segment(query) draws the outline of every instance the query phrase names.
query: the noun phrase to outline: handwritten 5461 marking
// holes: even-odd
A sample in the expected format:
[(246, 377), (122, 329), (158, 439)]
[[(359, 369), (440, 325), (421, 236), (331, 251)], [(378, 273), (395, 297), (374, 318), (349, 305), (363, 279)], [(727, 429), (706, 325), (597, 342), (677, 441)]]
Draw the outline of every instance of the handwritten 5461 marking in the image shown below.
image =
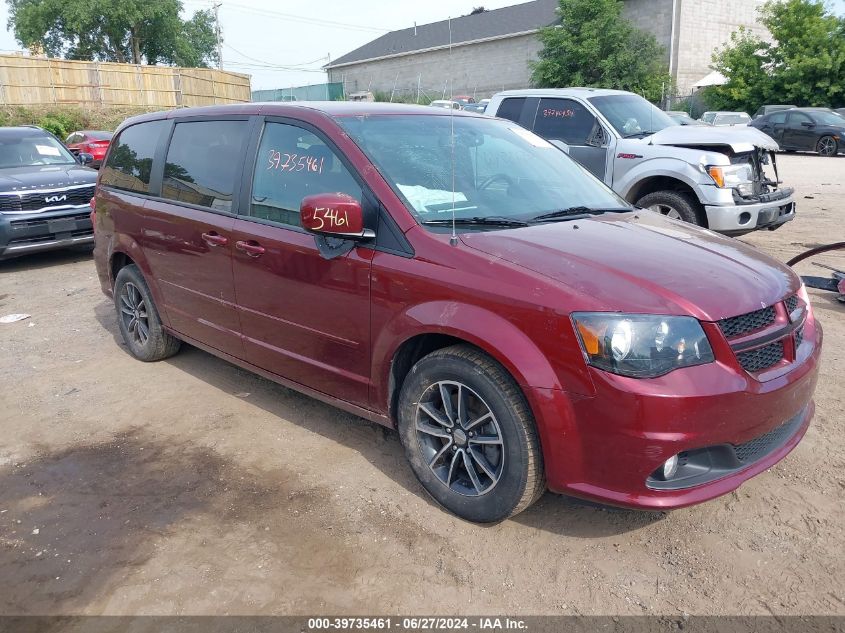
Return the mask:
[(349, 227), (348, 213), (345, 211), (340, 211), (336, 209), (328, 208), (318, 207), (314, 209), (314, 219), (320, 222), (319, 226), (312, 227), (315, 230), (321, 230), (328, 224), (328, 228), (339, 227)]
[(285, 153), (270, 149), (269, 158), (267, 170), (277, 170), (285, 172), (301, 172), (303, 171), (321, 174), (323, 169), (324, 161), (324, 157), (318, 158), (307, 155), (300, 155), (293, 153)]

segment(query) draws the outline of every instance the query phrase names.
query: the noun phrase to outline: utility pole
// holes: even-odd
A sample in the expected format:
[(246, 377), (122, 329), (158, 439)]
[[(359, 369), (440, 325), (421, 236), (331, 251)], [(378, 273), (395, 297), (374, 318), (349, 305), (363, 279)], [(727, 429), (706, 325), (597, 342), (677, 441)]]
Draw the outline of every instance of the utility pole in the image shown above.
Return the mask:
[(223, 66), (221, 31), (219, 16), (219, 9), (222, 5), (222, 3), (213, 3), (213, 8), (215, 19), (215, 26), (217, 46), (218, 64), (218, 69), (222, 70)]

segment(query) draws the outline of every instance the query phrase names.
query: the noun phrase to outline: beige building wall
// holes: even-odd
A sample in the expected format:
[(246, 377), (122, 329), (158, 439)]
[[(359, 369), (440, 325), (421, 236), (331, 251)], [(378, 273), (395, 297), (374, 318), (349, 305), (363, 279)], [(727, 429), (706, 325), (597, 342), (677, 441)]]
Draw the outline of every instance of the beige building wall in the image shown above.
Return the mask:
[(692, 85), (710, 73), (713, 53), (730, 40), (731, 33), (743, 25), (753, 32), (765, 37), (767, 33), (766, 29), (760, 24), (757, 10), (764, 3), (760, 0), (676, 0), (680, 6), (676, 70), (676, 78), (679, 94), (689, 94), (692, 90)]

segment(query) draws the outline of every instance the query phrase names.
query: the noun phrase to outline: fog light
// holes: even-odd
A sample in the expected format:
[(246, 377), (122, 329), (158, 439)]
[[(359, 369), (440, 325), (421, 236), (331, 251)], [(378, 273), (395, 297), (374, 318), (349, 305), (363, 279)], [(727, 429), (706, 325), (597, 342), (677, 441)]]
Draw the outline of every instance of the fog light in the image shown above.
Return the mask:
[(668, 480), (672, 478), (676, 473), (678, 469), (678, 455), (674, 455), (664, 462), (661, 471), (662, 476), (664, 480)]
[(747, 212), (742, 212), (739, 217), (739, 224), (743, 225), (748, 223), (751, 219), (751, 214)]

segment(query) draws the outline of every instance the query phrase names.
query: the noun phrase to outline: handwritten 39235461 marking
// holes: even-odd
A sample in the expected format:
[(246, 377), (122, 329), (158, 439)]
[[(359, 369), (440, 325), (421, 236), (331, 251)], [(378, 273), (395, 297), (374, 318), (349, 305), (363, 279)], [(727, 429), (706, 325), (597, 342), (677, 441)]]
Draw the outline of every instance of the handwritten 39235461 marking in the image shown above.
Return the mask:
[(310, 155), (282, 152), (271, 149), (269, 155), (268, 165), (267, 170), (277, 170), (283, 172), (303, 172), (303, 171), (321, 174), (323, 170), (324, 162), (324, 157), (318, 158)]

